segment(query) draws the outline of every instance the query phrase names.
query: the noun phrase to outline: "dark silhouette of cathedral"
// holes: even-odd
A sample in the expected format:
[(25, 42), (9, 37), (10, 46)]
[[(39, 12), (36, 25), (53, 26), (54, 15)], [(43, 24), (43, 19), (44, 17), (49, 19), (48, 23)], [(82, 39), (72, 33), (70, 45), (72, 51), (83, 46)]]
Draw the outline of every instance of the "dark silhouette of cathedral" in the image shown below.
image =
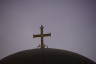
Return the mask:
[(43, 41), (43, 37), (50, 36), (51, 36), (51, 33), (47, 34), (43, 34), (43, 28), (44, 28), (41, 24), (40, 30), (41, 28), (41, 34), (33, 35), (33, 38), (37, 37), (41, 37), (41, 43), (39, 47), (41, 48), (39, 48), (28, 50), (22, 51), (8, 56), (0, 60), (0, 64), (96, 64), (95, 62), (79, 54), (72, 52), (64, 50), (50, 48), (46, 48), (46, 47)]

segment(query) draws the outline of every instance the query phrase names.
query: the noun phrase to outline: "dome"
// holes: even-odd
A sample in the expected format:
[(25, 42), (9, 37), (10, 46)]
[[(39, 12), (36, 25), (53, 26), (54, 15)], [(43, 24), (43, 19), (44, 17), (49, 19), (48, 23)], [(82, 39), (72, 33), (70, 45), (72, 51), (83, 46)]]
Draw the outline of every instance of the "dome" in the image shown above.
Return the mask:
[(8, 56), (2, 59), (1, 58), (0, 64), (96, 64), (96, 63), (89, 59), (76, 53), (71, 52), (69, 51), (57, 49), (47, 48), (37, 48), (39, 49), (34, 49), (22, 51)]

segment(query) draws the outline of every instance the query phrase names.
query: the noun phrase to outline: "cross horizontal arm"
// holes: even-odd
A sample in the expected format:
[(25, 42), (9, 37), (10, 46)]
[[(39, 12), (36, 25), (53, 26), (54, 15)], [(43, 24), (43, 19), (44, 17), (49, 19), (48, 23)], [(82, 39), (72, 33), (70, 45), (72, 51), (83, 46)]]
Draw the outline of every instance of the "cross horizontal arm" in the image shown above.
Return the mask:
[(40, 37), (44, 37), (51, 36), (51, 33), (47, 34), (40, 35), (42, 34), (33, 35), (33, 38)]
[(37, 35), (33, 35), (33, 38), (40, 37), (42, 36), (39, 34)]
[(51, 33), (47, 34), (43, 34), (44, 37), (51, 36)]

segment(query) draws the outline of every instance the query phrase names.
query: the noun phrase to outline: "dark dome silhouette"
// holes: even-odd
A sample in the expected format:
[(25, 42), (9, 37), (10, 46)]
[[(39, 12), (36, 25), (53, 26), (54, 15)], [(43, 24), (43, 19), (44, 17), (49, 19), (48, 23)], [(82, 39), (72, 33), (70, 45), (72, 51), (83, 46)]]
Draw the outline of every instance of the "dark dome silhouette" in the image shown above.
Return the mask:
[(34, 49), (22, 51), (14, 54), (6, 57), (1, 60), (0, 63), (1, 64), (96, 64), (96, 63), (89, 59), (76, 53), (71, 52), (69, 51), (57, 49), (47, 48), (42, 48), (38, 49)]

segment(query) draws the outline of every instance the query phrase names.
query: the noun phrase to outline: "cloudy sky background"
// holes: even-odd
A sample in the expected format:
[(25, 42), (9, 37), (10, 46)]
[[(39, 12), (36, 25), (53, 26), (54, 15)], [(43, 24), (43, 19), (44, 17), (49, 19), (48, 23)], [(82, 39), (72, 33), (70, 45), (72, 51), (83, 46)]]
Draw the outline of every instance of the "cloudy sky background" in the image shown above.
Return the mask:
[(46, 45), (48, 45), (49, 48), (55, 48), (67, 50), (75, 52), (87, 57), (95, 61), (96, 61), (96, 21), (96, 1), (94, 0), (0, 0), (0, 59), (9, 55), (15, 53), (19, 51), (30, 49), (37, 48), (40, 42), (40, 40), (39, 38), (33, 39), (31, 35), (40, 33), (40, 29), (39, 28), (41, 24), (45, 26), (44, 32), (47, 33), (52, 33), (52, 36), (44, 39), (44, 41)]

